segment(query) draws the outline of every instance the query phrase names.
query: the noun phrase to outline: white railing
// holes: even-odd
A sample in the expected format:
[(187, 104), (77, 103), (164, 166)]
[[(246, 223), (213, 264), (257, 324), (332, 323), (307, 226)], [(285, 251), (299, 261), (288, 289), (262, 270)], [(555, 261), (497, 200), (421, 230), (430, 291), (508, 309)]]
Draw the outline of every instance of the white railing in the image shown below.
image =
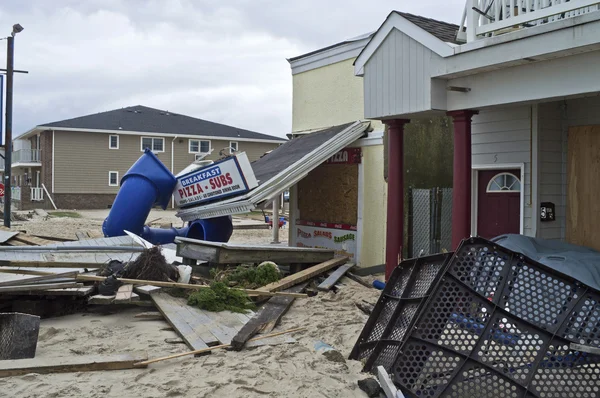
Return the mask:
[(21, 187), (11, 187), (11, 200), (21, 201)]
[(32, 149), (23, 149), (12, 152), (12, 163), (41, 163), (40, 150)]
[(504, 33), (511, 31), (553, 22), (600, 10), (600, 1), (596, 0), (467, 0), (458, 35), (459, 40), (470, 42), (482, 37), (487, 37)]
[(31, 190), (31, 201), (42, 201), (44, 197), (43, 196), (43, 188), (32, 187)]

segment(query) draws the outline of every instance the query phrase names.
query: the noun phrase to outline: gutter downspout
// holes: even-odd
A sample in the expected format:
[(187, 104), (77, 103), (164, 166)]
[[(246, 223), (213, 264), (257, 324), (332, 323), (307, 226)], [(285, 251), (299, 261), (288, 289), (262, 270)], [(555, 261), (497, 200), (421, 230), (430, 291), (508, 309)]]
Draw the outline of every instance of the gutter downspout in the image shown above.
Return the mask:
[[(178, 138), (177, 134), (172, 140), (171, 147), (171, 173), (175, 174), (174, 171), (174, 141)], [(175, 208), (174, 203), (174, 197), (172, 194), (171, 201), (171, 208), (173, 209)]]

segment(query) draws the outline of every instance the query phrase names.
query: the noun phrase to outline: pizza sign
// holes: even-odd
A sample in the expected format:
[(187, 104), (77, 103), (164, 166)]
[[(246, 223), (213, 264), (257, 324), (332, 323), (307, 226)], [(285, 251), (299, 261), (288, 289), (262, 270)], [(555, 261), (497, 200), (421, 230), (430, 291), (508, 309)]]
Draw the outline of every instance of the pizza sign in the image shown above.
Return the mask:
[(324, 164), (357, 164), (361, 163), (361, 148), (345, 148), (338, 152), (327, 160)]

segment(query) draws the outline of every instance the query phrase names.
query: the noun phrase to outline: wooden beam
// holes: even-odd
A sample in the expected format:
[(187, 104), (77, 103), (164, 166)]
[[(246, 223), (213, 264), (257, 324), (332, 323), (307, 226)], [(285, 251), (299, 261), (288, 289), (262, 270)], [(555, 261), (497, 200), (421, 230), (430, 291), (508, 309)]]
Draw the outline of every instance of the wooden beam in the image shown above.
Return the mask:
[(348, 261), (348, 257), (342, 257), (329, 260), (288, 276), (276, 282), (267, 285), (259, 289), (261, 291), (265, 291), (274, 292), (283, 290), (321, 274), (335, 267), (343, 264)]
[(135, 318), (148, 319), (153, 320), (157, 319), (160, 320), (164, 319), (164, 317), (160, 312), (156, 311), (150, 311), (152, 312), (147, 312), (139, 313), (134, 316)]
[(45, 261), (26, 261), (4, 260), (0, 260), (0, 266), (13, 267), (41, 268), (98, 268), (105, 263), (73, 262), (67, 262)]
[[(133, 285), (131, 284), (126, 284), (121, 286), (120, 286), (118, 290), (115, 298), (115, 302), (123, 303), (125, 302), (132, 301), (133, 295), (134, 295), (133, 290)], [(137, 300), (139, 300), (139, 297), (136, 293)]]
[(345, 273), (355, 265), (354, 263), (348, 263), (341, 266), (335, 271), (319, 285), (317, 286), (317, 290), (323, 291), (327, 291), (331, 290), (334, 285), (343, 277)]
[[(260, 332), (270, 332), (289, 309), (294, 300), (294, 297), (273, 297), (266, 302), (263, 306), (239, 331), (233, 338), (231, 342), (232, 348), (237, 351), (241, 350), (246, 342), (254, 335)], [(308, 283), (303, 283), (286, 290), (288, 292), (300, 292), (305, 289)]]
[(146, 367), (139, 363), (148, 359), (147, 353), (142, 352), (103, 356), (101, 355), (77, 356), (73, 356), (58, 358), (42, 358), (26, 359), (6, 361), (0, 361), (0, 377), (20, 376), (31, 373), (42, 374), (49, 374), (75, 372), (100, 371), (105, 370), (119, 370)]
[(0, 293), (24, 292), (53, 289), (70, 288), (82, 288), (84, 284), (72, 282), (74, 283), (56, 283), (46, 284), (32, 285), (14, 286), (0, 287)]
[(364, 279), (359, 276), (356, 275), (351, 272), (347, 272), (346, 275), (346, 277), (368, 288), (374, 288), (372, 284), (370, 284), (364, 280)]
[(72, 278), (74, 283), (77, 272), (73, 271), (69, 271), (71, 272), (66, 272), (49, 275), (40, 276), (26, 277), (23, 279), (11, 280), (0, 282), (0, 287), (5, 286), (19, 286), (32, 284), (32, 282), (51, 281), (56, 279), (67, 278)]
[(387, 372), (383, 366), (377, 366), (378, 379), (380, 384), (387, 398), (405, 398), (402, 392), (398, 389), (390, 378)]

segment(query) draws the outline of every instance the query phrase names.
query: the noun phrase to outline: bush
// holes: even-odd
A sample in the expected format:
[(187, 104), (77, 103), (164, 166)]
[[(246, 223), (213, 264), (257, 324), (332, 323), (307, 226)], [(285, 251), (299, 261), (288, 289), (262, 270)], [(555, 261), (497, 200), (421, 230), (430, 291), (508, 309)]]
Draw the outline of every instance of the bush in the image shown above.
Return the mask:
[(216, 312), (227, 310), (234, 312), (244, 313), (246, 311), (255, 309), (255, 305), (251, 302), (245, 292), (238, 290), (228, 288), (224, 282), (213, 282), (209, 288), (203, 288), (198, 291), (193, 293), (188, 296), (188, 305), (194, 306), (204, 310)]

